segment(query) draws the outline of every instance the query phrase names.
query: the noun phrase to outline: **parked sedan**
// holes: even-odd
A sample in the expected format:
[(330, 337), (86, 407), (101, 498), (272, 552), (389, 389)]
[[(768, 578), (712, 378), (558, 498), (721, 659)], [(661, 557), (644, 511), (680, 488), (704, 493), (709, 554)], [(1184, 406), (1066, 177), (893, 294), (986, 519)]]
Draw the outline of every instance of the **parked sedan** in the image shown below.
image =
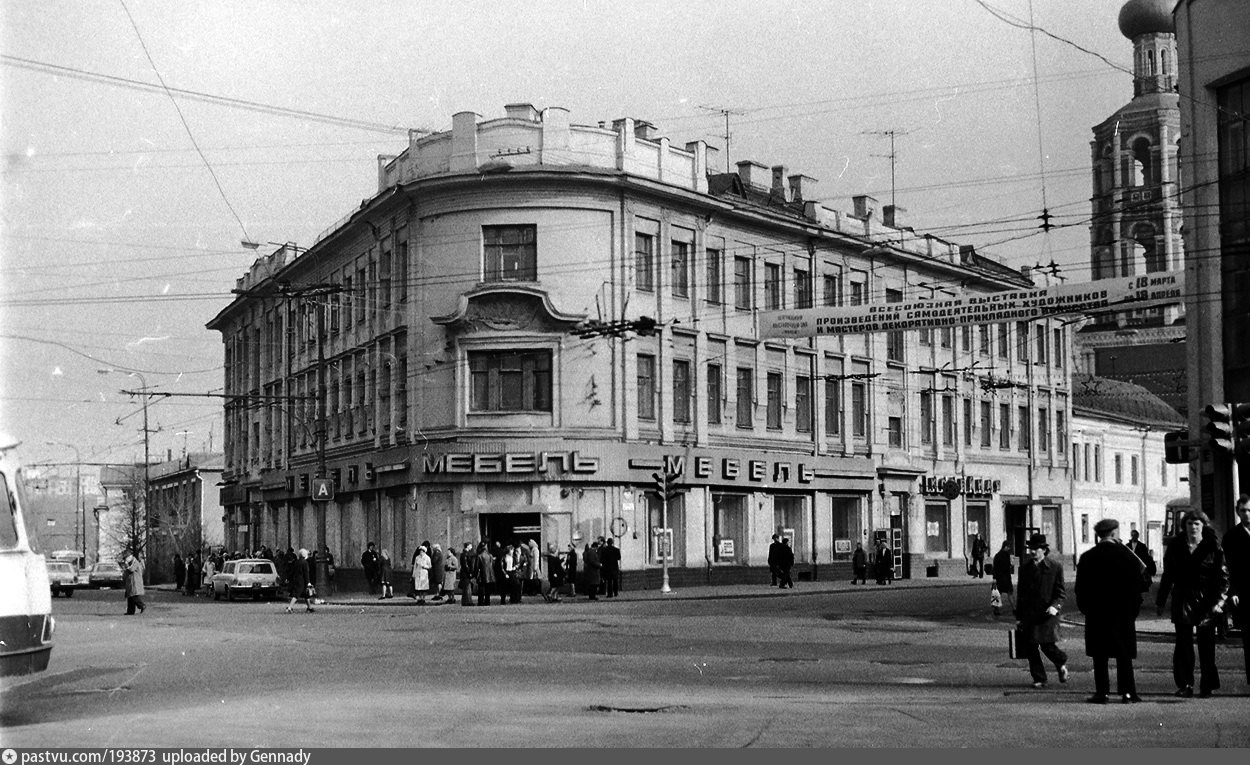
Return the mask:
[(273, 562), (266, 559), (239, 559), (226, 561), (221, 571), (212, 576), (209, 583), (212, 595), (215, 600), (224, 596), (228, 601), (238, 596), (250, 597), (255, 599), (276, 597), (279, 585), (279, 578)]
[(78, 586), (78, 573), (75, 566), (69, 562), (50, 561), (46, 563), (52, 597), (63, 594), (67, 597), (72, 597), (75, 590)]
[(97, 562), (92, 568), (88, 578), (89, 585), (94, 588), (109, 587), (120, 587), (124, 585), (123, 573), (120, 565), (114, 562)]

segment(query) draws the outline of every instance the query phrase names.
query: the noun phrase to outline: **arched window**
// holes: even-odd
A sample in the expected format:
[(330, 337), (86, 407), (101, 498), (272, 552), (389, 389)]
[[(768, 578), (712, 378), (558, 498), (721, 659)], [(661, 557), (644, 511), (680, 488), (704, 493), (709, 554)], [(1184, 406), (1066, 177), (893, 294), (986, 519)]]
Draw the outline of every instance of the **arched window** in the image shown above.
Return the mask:
[(1152, 165), (1151, 143), (1147, 138), (1141, 137), (1132, 142), (1132, 186), (1146, 186), (1155, 184), (1155, 175)]
[(1103, 147), (1102, 154), (1102, 158), (1099, 164), (1099, 171), (1101, 179), (1099, 185), (1099, 193), (1108, 193), (1114, 189), (1115, 180), (1114, 179), (1114, 152), (1112, 144), (1109, 143)]
[(1153, 50), (1148, 50), (1146, 54), (1147, 56), (1147, 71), (1150, 76), (1156, 76), (1156, 64), (1154, 52)]
[(1107, 279), (1115, 277), (1114, 268), (1114, 260), (1111, 247), (1099, 247), (1095, 249), (1092, 267), (1092, 276), (1093, 280)]
[(1156, 244), (1155, 227), (1149, 223), (1142, 222), (1135, 224), (1131, 232), (1132, 246), (1133, 273), (1152, 273), (1166, 270), (1166, 264), (1163, 251)]
[(1160, 57), (1162, 74), (1167, 75), (1171, 74), (1170, 52), (1166, 49), (1165, 49), (1160, 52)]

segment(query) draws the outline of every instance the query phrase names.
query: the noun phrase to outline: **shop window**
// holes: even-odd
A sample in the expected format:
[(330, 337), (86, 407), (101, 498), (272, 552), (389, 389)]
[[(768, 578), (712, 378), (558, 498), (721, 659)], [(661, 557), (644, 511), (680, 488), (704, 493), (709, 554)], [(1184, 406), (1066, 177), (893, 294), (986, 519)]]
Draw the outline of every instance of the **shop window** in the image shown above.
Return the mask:
[(784, 537), (789, 537), (791, 549), (794, 553), (796, 563), (802, 563), (810, 558), (809, 516), (806, 498), (801, 496), (774, 496), (774, 532)]
[(544, 350), (470, 351), (469, 358), (471, 385), (471, 410), (482, 412), (552, 411), (551, 368), (552, 352)]
[(747, 497), (743, 495), (729, 494), (713, 494), (713, 560), (718, 563), (747, 563), (746, 517)]
[[(850, 560), (856, 545), (862, 542), (861, 499), (853, 496), (831, 496), (832, 520), (832, 536), (835, 543), (833, 560)], [(870, 556), (872, 551), (866, 550)], [(840, 540), (842, 545), (837, 545)]]
[(949, 505), (945, 503), (927, 503), (925, 507), (925, 535), (926, 553), (931, 555), (946, 553), (950, 550), (949, 531)]
[(661, 565), (663, 556), (667, 558), (669, 565), (685, 566), (685, 494), (679, 495), (667, 503), (667, 532), (663, 527), (664, 511), (660, 497), (651, 491), (644, 495), (647, 504), (648, 524), (648, 561), (654, 565)]

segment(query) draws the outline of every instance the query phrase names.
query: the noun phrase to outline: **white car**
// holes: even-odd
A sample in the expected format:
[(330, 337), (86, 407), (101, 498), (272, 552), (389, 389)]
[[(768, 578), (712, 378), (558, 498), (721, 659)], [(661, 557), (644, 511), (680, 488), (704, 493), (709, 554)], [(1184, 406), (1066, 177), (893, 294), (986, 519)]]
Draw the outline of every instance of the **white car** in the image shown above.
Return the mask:
[(73, 564), (66, 562), (48, 561), (46, 562), (52, 597), (63, 594), (67, 597), (72, 597), (75, 589), (79, 586), (78, 581), (78, 573)]
[(228, 601), (240, 596), (256, 599), (265, 598), (276, 598), (279, 585), (279, 577), (274, 563), (266, 559), (239, 559), (225, 561), (222, 570), (211, 577), (209, 583), (211, 594), (216, 601), (224, 596)]

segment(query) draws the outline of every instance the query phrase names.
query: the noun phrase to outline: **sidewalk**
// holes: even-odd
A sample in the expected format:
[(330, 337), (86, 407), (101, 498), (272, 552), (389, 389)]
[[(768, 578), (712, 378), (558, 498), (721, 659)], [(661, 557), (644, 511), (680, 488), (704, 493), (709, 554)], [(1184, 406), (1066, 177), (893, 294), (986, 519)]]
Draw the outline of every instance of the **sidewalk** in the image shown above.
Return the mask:
[[(848, 581), (822, 581), (797, 583), (792, 590), (784, 591), (758, 584), (737, 585), (685, 586), (663, 594), (657, 589), (621, 591), (620, 601), (693, 600), (745, 599), (807, 596), (836, 593), (859, 593), (867, 595), (882, 591), (966, 587), (983, 588), (986, 593), (986, 610), (988, 614), (988, 580), (924, 578), (895, 580), (892, 584), (881, 586), (873, 583), (853, 585)], [(363, 592), (333, 594), (324, 599), (327, 605), (394, 607), (418, 607), (418, 602), (402, 593), (391, 599), (383, 600)], [(1155, 617), (1153, 602), (1144, 602), (1137, 624), (1137, 634), (1170, 637), (1175, 633), (1168, 617)], [(1084, 618), (1071, 603), (1073, 610), (1063, 613), (1062, 620), (1065, 625), (1084, 627)], [(521, 605), (546, 603), (537, 596), (527, 596)], [(562, 603), (587, 603), (586, 597), (579, 596), (574, 598), (564, 597)], [(432, 603), (428, 597), (424, 606), (445, 605), (443, 601)]]

